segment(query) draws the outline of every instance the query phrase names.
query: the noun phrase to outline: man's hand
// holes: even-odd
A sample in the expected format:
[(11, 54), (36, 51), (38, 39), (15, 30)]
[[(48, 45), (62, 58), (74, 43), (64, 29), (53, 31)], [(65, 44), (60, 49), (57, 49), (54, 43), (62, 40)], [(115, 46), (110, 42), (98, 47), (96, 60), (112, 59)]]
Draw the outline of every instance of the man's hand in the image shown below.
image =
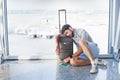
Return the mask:
[(70, 62), (71, 58), (69, 57), (66, 58), (62, 61), (65, 63), (66, 63)]
[(57, 56), (58, 55), (60, 54), (60, 46), (57, 46), (56, 49)]
[(73, 53), (72, 57), (78, 57), (83, 51), (81, 47), (74, 53)]
[(56, 48), (56, 52), (58, 56), (60, 53), (60, 48), (59, 41), (61, 34), (58, 34), (55, 39), (56, 41), (56, 46), (57, 44)]

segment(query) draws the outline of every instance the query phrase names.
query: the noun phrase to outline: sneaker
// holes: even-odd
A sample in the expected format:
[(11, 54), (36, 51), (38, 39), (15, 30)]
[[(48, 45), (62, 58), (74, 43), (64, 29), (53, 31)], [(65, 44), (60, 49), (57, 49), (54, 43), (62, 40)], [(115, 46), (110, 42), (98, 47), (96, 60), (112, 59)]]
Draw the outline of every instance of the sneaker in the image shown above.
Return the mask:
[(91, 68), (90, 73), (93, 74), (97, 73), (98, 69), (97, 71), (97, 63), (96, 65), (95, 60), (92, 64), (91, 62)]
[(96, 57), (95, 62), (96, 64), (102, 66), (106, 66), (107, 68), (107, 62), (105, 60), (101, 60), (97, 58)]

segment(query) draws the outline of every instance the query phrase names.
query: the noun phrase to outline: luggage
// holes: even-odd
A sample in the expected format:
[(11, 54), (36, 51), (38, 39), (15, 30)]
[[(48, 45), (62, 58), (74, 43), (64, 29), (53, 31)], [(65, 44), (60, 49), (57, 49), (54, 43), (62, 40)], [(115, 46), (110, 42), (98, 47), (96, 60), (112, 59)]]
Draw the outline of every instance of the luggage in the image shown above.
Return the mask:
[(68, 57), (72, 57), (73, 53), (73, 39), (67, 36), (61, 36), (59, 41), (60, 45), (60, 51), (59, 58), (62, 60)]

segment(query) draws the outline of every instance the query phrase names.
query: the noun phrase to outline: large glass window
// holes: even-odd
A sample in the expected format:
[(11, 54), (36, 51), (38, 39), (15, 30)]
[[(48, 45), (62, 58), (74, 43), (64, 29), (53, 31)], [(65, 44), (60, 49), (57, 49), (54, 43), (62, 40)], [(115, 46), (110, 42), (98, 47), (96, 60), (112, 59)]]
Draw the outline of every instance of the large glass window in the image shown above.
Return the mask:
[[(9, 0), (7, 1), (8, 23), (8, 31), (9, 47), (9, 51), (10, 55), (15, 55), (19, 56), (23, 55), (27, 56), (30, 55), (34, 56), (39, 55), (39, 56), (50, 55), (55, 55), (55, 42), (54, 38), (55, 34), (58, 34), (58, 27), (57, 16), (58, 18), (57, 14), (57, 10), (51, 9), (44, 9), (44, 8), (42, 5), (41, 7), (38, 5), (44, 4), (44, 0), (43, 2), (38, 0), (17, 0), (19, 1), (13, 0)], [(45, 4), (46, 6), (46, 3)]]
[(55, 55), (55, 43), (54, 36), (59, 33), (59, 27), (58, 14), (58, 10), (63, 9), (67, 10), (66, 11), (66, 15), (67, 23), (74, 27), (75, 28), (82, 28), (86, 29), (93, 38), (94, 41), (97, 42), (100, 48), (100, 54), (107, 54), (108, 46), (108, 31), (109, 11), (109, 0), (61, 0), (63, 1), (59, 0), (7, 0), (7, 7), (8, 27), (8, 31), (9, 51), (9, 55), (38, 55), (42, 56), (47, 55)]
[(2, 29), (3, 25), (2, 27), (2, 5), (1, 0), (0, 1), (0, 54), (1, 56), (2, 46), (1, 48), (1, 44), (2, 40), (1, 42)]
[[(68, 23), (70, 23), (73, 27), (78, 28), (82, 28), (88, 31), (89, 33), (92, 37), (94, 41), (94, 42), (98, 43), (98, 45), (100, 49), (100, 54), (108, 54), (108, 31), (109, 25), (108, 27), (109, 21), (109, 0), (89, 0), (91, 1), (86, 0), (82, 1), (81, 0), (77, 2), (76, 1), (72, 2), (74, 3), (72, 4), (76, 7), (67, 11), (68, 16), (67, 14), (67, 19)], [(76, 4), (76, 6), (74, 4), (75, 2)]]

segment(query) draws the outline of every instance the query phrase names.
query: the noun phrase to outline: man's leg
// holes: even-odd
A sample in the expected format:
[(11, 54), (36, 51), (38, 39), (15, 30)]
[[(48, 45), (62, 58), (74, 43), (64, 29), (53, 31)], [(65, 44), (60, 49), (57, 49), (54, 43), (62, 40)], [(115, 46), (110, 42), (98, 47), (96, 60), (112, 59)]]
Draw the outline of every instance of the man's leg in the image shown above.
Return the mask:
[(90, 62), (93, 62), (94, 60), (94, 58), (88, 46), (88, 43), (84, 40), (80, 40), (79, 43), (85, 55), (89, 58)]
[(86, 66), (91, 64), (90, 60), (87, 60), (81, 59), (77, 57), (73, 57), (70, 61), (70, 63), (71, 65), (79, 67), (80, 66)]
[(91, 71), (90, 69), (90, 73), (97, 73), (97, 64), (95, 63), (93, 55), (91, 51), (88, 46), (88, 43), (84, 40), (80, 40), (79, 43), (82, 49), (84, 54), (88, 57), (92, 66)]

